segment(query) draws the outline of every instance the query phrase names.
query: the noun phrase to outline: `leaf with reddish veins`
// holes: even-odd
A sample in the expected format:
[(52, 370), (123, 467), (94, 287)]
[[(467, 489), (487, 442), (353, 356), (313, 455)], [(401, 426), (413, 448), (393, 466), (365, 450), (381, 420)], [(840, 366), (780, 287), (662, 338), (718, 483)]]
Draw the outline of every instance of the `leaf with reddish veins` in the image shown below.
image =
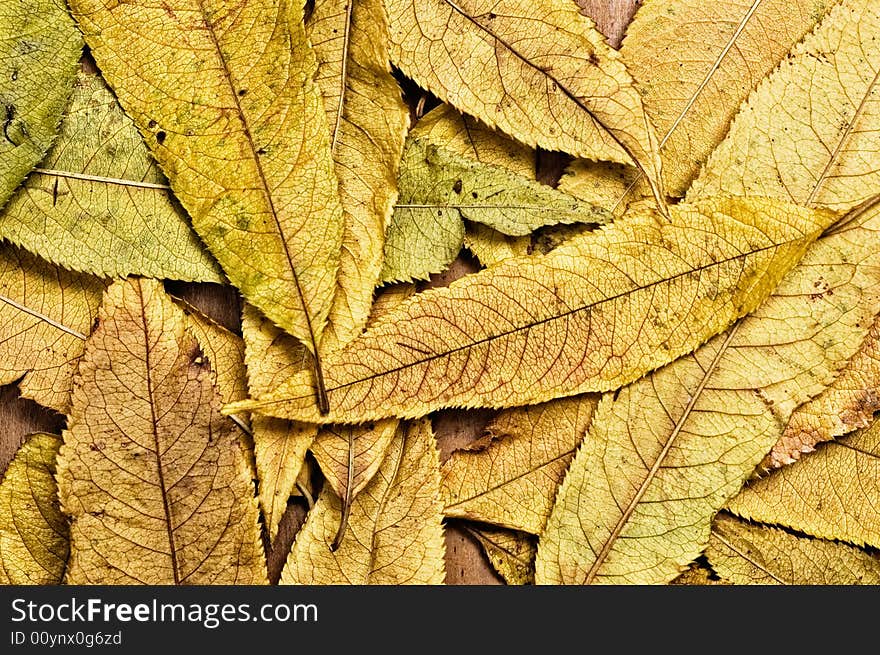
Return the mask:
[(208, 360), (202, 356), (196, 340), (186, 332), (184, 314), (163, 291), (160, 281), (132, 279), (113, 283), (104, 296), (98, 326), (90, 337), (79, 365), (68, 426), (58, 458), (57, 478), (63, 511), (71, 517), (71, 555), (65, 581), (72, 584), (266, 584), (267, 573), (258, 524), (258, 512), (251, 476), (236, 427), (218, 412), (222, 400), (212, 382)]
[(540, 405), (504, 410), (486, 427), (487, 437), (465, 449), (455, 450), (442, 466), (441, 495), (447, 516), (483, 522), (539, 535), (543, 528), (560, 484), (571, 460), (586, 431), (599, 398), (593, 394), (551, 401)]
[(322, 415), (314, 402), (314, 391), (307, 377), (295, 376), (268, 396), (226, 406), (224, 412), (249, 411), (310, 422), (331, 423), (364, 422), (392, 416), (414, 418), (444, 407), (508, 407), (541, 402), (554, 398), (617, 388), (689, 352), (758, 305), (835, 216), (770, 200), (717, 198), (670, 207), (670, 221), (642, 208), (598, 231), (576, 237), (547, 255), (514, 258), (440, 288), (418, 293), (344, 348), (326, 357), (325, 373), (332, 404), (330, 414)]

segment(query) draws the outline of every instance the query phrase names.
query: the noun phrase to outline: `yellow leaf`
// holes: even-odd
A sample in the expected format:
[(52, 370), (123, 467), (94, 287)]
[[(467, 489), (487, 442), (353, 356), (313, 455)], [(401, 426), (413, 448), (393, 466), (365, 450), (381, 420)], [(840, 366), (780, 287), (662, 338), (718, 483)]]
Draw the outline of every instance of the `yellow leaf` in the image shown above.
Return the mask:
[(58, 486), (63, 509), (71, 518), (71, 556), (65, 580), (71, 584), (265, 584), (266, 567), (260, 538), (254, 488), (235, 427), (219, 414), (220, 396), (211, 383), (208, 360), (201, 358), (197, 341), (186, 333), (183, 312), (163, 293), (160, 282), (134, 279), (113, 284), (104, 295), (98, 328), (92, 333), (79, 366), (71, 411), (58, 461)]
[(392, 585), (412, 584), (433, 585), (442, 584), (445, 578), (444, 557), (445, 548), (442, 523), (442, 506), (439, 500), (439, 458), (429, 420), (422, 420), (398, 431), (377, 474), (352, 503), (348, 529), (350, 534), (334, 552), (328, 547), (341, 521), (342, 505), (337, 496), (328, 489), (324, 490), (297, 536), (281, 577), (280, 584), (359, 584)]
[(0, 8), (0, 113), (0, 208), (4, 205), (17, 186), (46, 153), (55, 137), (58, 124), (75, 78), (83, 45), (81, 36), (69, 14), (63, 0), (21, 0), (16, 2), (5, 2)]
[(878, 556), (843, 543), (794, 535), (774, 527), (753, 525), (722, 514), (714, 522), (706, 555), (713, 568), (722, 579), (737, 585), (880, 585), (880, 560)]
[(302, 14), (292, 10), (285, 0), (259, 0), (235, 4), (217, 1), (174, 0), (156, 5), (111, 2), (107, 0), (71, 0), (70, 4), (101, 71), (137, 125), (199, 233), (232, 282), (250, 302), (262, 310), (268, 318), (304, 343), (315, 356), (333, 297), (341, 242), (342, 214), (323, 102), (313, 78), (317, 65), (302, 24)]
[(623, 216), (630, 203), (646, 199), (651, 197), (650, 189), (644, 184), (640, 172), (633, 167), (605, 162), (593, 162), (586, 160), (575, 160), (567, 167), (558, 184), (558, 189), (577, 198), (589, 199), (607, 210), (616, 218)]
[(876, 246), (880, 224), (880, 206), (855, 215), (810, 247), (800, 264), (782, 281), (772, 296), (725, 334), (719, 335), (691, 354), (602, 399), (581, 446), (571, 464), (539, 542), (536, 570), (538, 584), (626, 583), (653, 584), (669, 582), (702, 551), (708, 539), (712, 517), (739, 488), (780, 436), (793, 408), (822, 391), (861, 344), (873, 316), (880, 310), (880, 251)]
[(767, 196), (786, 199), (799, 204), (823, 206), (845, 211), (874, 196), (880, 183), (880, 150), (875, 146), (880, 132), (880, 46), (880, 7), (872, 0), (846, 0), (832, 9), (816, 30), (794, 49), (791, 56), (751, 94), (747, 103), (734, 120), (727, 137), (712, 154), (700, 176), (688, 192), (688, 197), (722, 194)]
[(768, 467), (776, 468), (785, 464), (793, 463), (802, 453), (811, 452), (817, 444), (848, 433), (858, 428), (867, 427), (872, 421), (875, 412), (880, 409), (880, 316), (874, 322), (862, 346), (835, 380), (823, 393), (797, 408), (791, 417), (785, 431), (765, 461)]
[(531, 250), (531, 236), (517, 237), (509, 236), (478, 223), (466, 223), (463, 244), (479, 261), (484, 267), (492, 266), (507, 258), (528, 255)]
[(384, 239), (397, 193), (397, 174), (405, 136), (409, 126), (409, 110), (402, 100), (400, 88), (390, 72), (387, 17), (382, 0), (317, 0), (306, 24), (306, 32), (314, 48), (318, 63), (316, 82), (323, 94), (344, 213), (338, 284), (322, 349), (327, 352), (347, 342), (359, 333), (369, 317), (373, 294), (383, 263)]
[(9, 245), (2, 245), (0, 249), (0, 384), (10, 384), (21, 378), (19, 387), (23, 396), (63, 413), (68, 409), (76, 362), (83, 353), (85, 341), (96, 317), (105, 283), (88, 275), (69, 272)]
[(374, 425), (329, 427), (321, 431), (311, 446), (311, 451), (315, 457), (328, 484), (340, 499), (353, 498), (367, 485), (379, 469), (387, 451), (398, 430), (398, 420), (383, 420)]
[(620, 57), (589, 19), (579, 14), (575, 4), (566, 0), (545, 0), (538, 4), (524, 0), (386, 0), (390, 18), (391, 59), (407, 76), (448, 103), (528, 145), (563, 151), (583, 158), (635, 163), (646, 173), (660, 205), (666, 198), (660, 186), (661, 165), (654, 130), (645, 114), (642, 101)]
[(535, 539), (533, 535), (506, 529), (466, 524), (462, 527), (477, 540), (484, 551), (492, 566), (508, 585), (528, 585), (534, 583), (534, 560), (536, 549)]
[(454, 451), (442, 466), (442, 498), (447, 516), (474, 520), (539, 535), (543, 528), (559, 486), (577, 447), (583, 438), (598, 401), (597, 395), (587, 395), (553, 401), (541, 405), (503, 410), (487, 428), (487, 438), (465, 449)]
[(68, 520), (62, 515), (57, 496), (57, 486), (54, 478), (56, 456), (62, 440), (56, 435), (37, 433), (27, 438), (6, 470), (0, 489), (0, 585), (41, 585), (60, 584), (68, 558)]
[(657, 130), (666, 191), (672, 196), (682, 197), (716, 145), (725, 137), (731, 120), (747, 96), (815, 25), (835, 0), (733, 0), (709, 3), (699, 0), (646, 0), (638, 9), (622, 43), (621, 54), (640, 92), (647, 113)]
[(270, 540), (275, 538), (281, 518), (286, 510), (288, 501), (293, 493), (307, 453), (318, 433), (318, 427), (314, 425), (255, 415), (251, 418), (251, 427), (254, 445), (255, 466), (259, 483), (259, 501), (263, 511)]
[(454, 282), (450, 287), (421, 292), (340, 351), (326, 358), (325, 372), (332, 409), (323, 416), (314, 404), (312, 387), (304, 376), (295, 376), (275, 392), (260, 399), (226, 406), (228, 412), (245, 410), (311, 422), (362, 422), (390, 416), (417, 417), (443, 407), (503, 407), (537, 403), (557, 397), (618, 388), (690, 351), (760, 304), (833, 217), (829, 214), (765, 199), (717, 199), (674, 206), (668, 221), (649, 211), (636, 211), (602, 229), (576, 238), (545, 256), (515, 258)]
[(167, 182), (150, 155), (139, 133), (98, 76), (81, 73), (61, 125), (61, 132), (48, 154), (0, 215), (0, 236), (67, 268), (106, 277), (133, 275), (184, 280), (222, 282), (225, 278), (189, 225), (188, 218), (172, 199)]
[(846, 541), (857, 545), (880, 546), (880, 424), (876, 420), (870, 427), (822, 445), (793, 464), (778, 469), (768, 476), (754, 481), (728, 502), (726, 508), (741, 517), (765, 523), (782, 525), (816, 537)]
[(723, 585), (727, 583), (718, 579), (714, 571), (708, 567), (698, 563), (692, 563), (686, 570), (668, 584), (673, 585), (701, 586), (716, 585)]

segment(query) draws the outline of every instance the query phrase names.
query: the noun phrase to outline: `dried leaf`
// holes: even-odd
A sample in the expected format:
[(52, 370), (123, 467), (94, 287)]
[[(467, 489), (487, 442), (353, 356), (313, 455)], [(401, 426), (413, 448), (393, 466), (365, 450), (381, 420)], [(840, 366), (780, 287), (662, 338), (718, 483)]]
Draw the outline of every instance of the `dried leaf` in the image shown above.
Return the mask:
[(843, 543), (794, 535), (774, 527), (753, 525), (722, 514), (713, 523), (712, 532), (706, 554), (713, 567), (723, 579), (737, 585), (880, 585), (880, 557)]
[(536, 549), (535, 537), (529, 534), (501, 528), (494, 528), (486, 526), (464, 525), (464, 529), (475, 538), (483, 549), (492, 566), (508, 585), (527, 585), (534, 584), (534, 560)]
[(54, 478), (56, 456), (62, 440), (56, 435), (37, 433), (27, 438), (6, 470), (0, 488), (0, 585), (45, 585), (60, 584), (66, 566), (69, 548), (67, 519), (62, 515), (57, 496), (57, 486)]
[(577, 447), (583, 438), (598, 401), (596, 394), (551, 401), (540, 405), (504, 410), (487, 426), (487, 439), (466, 449), (454, 451), (442, 466), (441, 496), (447, 516), (474, 520), (539, 535), (543, 528), (560, 484)]
[(820, 395), (797, 408), (791, 417), (785, 431), (766, 459), (766, 466), (774, 468), (794, 462), (802, 453), (811, 452), (817, 444), (868, 426), (872, 421), (874, 413), (880, 409), (880, 316), (874, 322), (862, 346), (831, 385)]
[(714, 338), (697, 351), (612, 394), (604, 395), (560, 489), (537, 550), (536, 579), (539, 584), (656, 584), (671, 581), (702, 551), (708, 540), (712, 517), (738, 489), (779, 437), (794, 407), (820, 392), (858, 348), (874, 314), (880, 309), (880, 251), (876, 247), (880, 222), (880, 206), (875, 204), (811, 246), (801, 263), (780, 284), (772, 296), (727, 333)]
[(832, 9), (818, 28), (793, 50), (792, 56), (758, 87), (736, 118), (727, 137), (713, 153), (700, 176), (688, 192), (688, 198), (718, 194), (764, 196), (787, 199), (799, 204), (823, 206), (845, 211), (873, 196), (880, 184), (880, 151), (877, 147), (880, 117), (880, 8), (873, 0), (846, 0)]
[(439, 500), (439, 457), (429, 422), (424, 420), (412, 424), (409, 429), (398, 432), (378, 473), (352, 503), (348, 529), (350, 534), (334, 552), (327, 548), (341, 521), (342, 503), (328, 488), (324, 490), (297, 536), (281, 577), (281, 584), (367, 584), (390, 585), (415, 584), (442, 584), (445, 578), (442, 506)]
[(150, 277), (219, 282), (225, 279), (191, 228), (181, 209), (172, 200), (167, 182), (150, 155), (140, 135), (99, 77), (82, 73), (78, 79), (61, 125), (61, 131), (51, 150), (0, 214), (0, 236), (69, 269), (109, 277), (137, 274)]
[(385, 0), (391, 20), (391, 59), (407, 76), (448, 103), (528, 145), (563, 151), (579, 157), (638, 164), (646, 173), (660, 204), (666, 198), (660, 187), (660, 165), (656, 137), (631, 78), (617, 52), (611, 48), (591, 20), (579, 14), (574, 3), (564, 0), (546, 0), (538, 5), (524, 0)]
[(607, 210), (616, 218), (622, 217), (631, 203), (651, 198), (651, 193), (638, 170), (632, 167), (606, 162), (593, 162), (586, 160), (575, 160), (565, 170), (559, 181), (558, 189), (577, 198), (589, 199)]
[(463, 244), (479, 261), (485, 267), (492, 266), (508, 258), (530, 254), (531, 248), (531, 236), (513, 237), (503, 234), (481, 224), (466, 222)]
[(834, 0), (729, 0), (725, 2), (708, 3), (697, 0), (646, 0), (638, 9), (622, 43), (621, 54), (641, 94), (645, 110), (657, 129), (666, 192), (674, 196), (683, 196), (711, 152), (727, 133), (730, 121), (748, 95), (816, 24)]
[(544, 257), (516, 258), (456, 281), (451, 286), (419, 293), (353, 342), (326, 359), (325, 374), (332, 406), (330, 414), (322, 415), (314, 404), (312, 386), (303, 376), (295, 376), (268, 397), (227, 406), (224, 411), (254, 410), (265, 414), (312, 422), (362, 422), (390, 416), (416, 417), (443, 407), (502, 407), (537, 403), (557, 397), (617, 388), (686, 353), (758, 305), (832, 218), (829, 214), (758, 199), (708, 199), (696, 205), (675, 205), (669, 222), (648, 211), (635, 212), (601, 230), (578, 237)]
[(85, 274), (71, 273), (7, 244), (0, 246), (0, 384), (10, 384), (20, 379), (19, 387), (23, 396), (63, 413), (68, 409), (76, 363), (83, 352), (85, 341), (96, 318), (105, 282)]
[(49, 150), (74, 80), (83, 45), (81, 37), (62, 0), (21, 0), (4, 3), (0, 10), (0, 119), (0, 208), (4, 205), (24, 178)]
[(441, 105), (422, 119), (408, 136), (398, 182), (400, 194), (388, 232), (382, 281), (424, 279), (445, 269), (461, 250), (464, 234), (463, 219), (480, 223), (511, 236), (524, 236), (545, 225), (576, 222), (603, 223), (610, 221), (611, 215), (587, 199), (581, 201), (535, 180), (535, 151), (514, 143), (471, 118), (464, 117), (450, 107)]
[(677, 577), (668, 584), (673, 585), (702, 586), (729, 584), (718, 579), (714, 571), (710, 568), (698, 562), (694, 562)]
[(880, 546), (880, 436), (880, 423), (875, 421), (871, 426), (835, 441), (820, 445), (815, 452), (805, 455), (794, 464), (780, 468), (768, 476), (754, 481), (728, 502), (726, 508), (741, 517), (769, 524), (778, 524), (820, 538), (842, 540), (858, 545)]
[(321, 431), (311, 446), (311, 451), (315, 457), (328, 484), (340, 499), (353, 498), (366, 486), (375, 475), (383, 462), (388, 449), (398, 430), (398, 420), (383, 420), (374, 425), (360, 426), (331, 426)]
[(374, 291), (383, 265), (384, 241), (397, 193), (397, 176), (405, 136), (409, 126), (409, 110), (402, 100), (400, 88), (390, 73), (387, 18), (382, 0), (317, 0), (305, 27), (319, 63), (315, 80), (323, 95), (344, 213), (338, 284), (322, 349), (328, 352), (349, 341), (361, 331), (369, 316)]
[(58, 461), (58, 487), (63, 509), (71, 518), (71, 557), (65, 581), (72, 584), (265, 584), (266, 568), (258, 529), (258, 513), (251, 478), (235, 427), (219, 414), (220, 395), (211, 384), (209, 362), (201, 356), (196, 340), (185, 332), (184, 313), (165, 296), (159, 282), (134, 279), (113, 284), (104, 296), (99, 325), (89, 339), (78, 370), (71, 411)]
[[(313, 79), (317, 65), (299, 15), (283, 0), (261, 0), (233, 5), (217, 1), (172, 0), (158, 5), (120, 3), (107, 0), (71, 0), (70, 4), (101, 71), (142, 133), (197, 230), (232, 282), (250, 302), (315, 353), (333, 298), (341, 239), (342, 215), (323, 102)], [(146, 29), (151, 39), (141, 38)]]

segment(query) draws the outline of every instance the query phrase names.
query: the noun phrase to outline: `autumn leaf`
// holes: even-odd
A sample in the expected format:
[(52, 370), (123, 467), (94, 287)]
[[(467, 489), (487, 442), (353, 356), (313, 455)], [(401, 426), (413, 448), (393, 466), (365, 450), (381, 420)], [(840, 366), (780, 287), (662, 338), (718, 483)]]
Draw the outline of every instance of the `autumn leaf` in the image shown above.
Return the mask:
[(646, 173), (661, 207), (666, 200), (660, 184), (661, 166), (654, 129), (644, 112), (641, 99), (617, 51), (613, 50), (588, 18), (581, 15), (574, 4), (565, 0), (546, 0), (539, 5), (523, 0), (428, 0), (387, 0), (391, 29), (391, 58), (404, 74), (451, 105), (530, 146), (563, 151), (583, 158), (615, 161), (639, 166)]
[(695, 352), (614, 393), (603, 395), (581, 446), (569, 468), (539, 541), (535, 580), (540, 584), (656, 584), (670, 581), (705, 548), (713, 516), (740, 487), (781, 434), (792, 409), (823, 390), (859, 346), (874, 315), (880, 310), (880, 253), (875, 246), (880, 225), (880, 207), (875, 203), (811, 246), (804, 258), (764, 303), (725, 334), (719, 335)]
[(645, 190), (640, 182), (643, 178), (638, 170), (632, 167), (606, 162), (594, 162), (587, 160), (574, 160), (565, 170), (558, 183), (558, 189), (577, 198), (585, 199), (590, 198), (594, 202), (607, 210), (616, 218), (623, 216), (629, 204), (651, 198), (650, 190)]
[(98, 327), (91, 336), (79, 366), (69, 422), (59, 456), (57, 476), (63, 511), (71, 517), (71, 557), (65, 580), (71, 584), (257, 584), (266, 582), (265, 562), (259, 535), (257, 506), (250, 474), (238, 440), (237, 429), (217, 412), (222, 401), (210, 378), (210, 363), (201, 354), (196, 340), (185, 332), (184, 314), (163, 292), (160, 282), (134, 279), (113, 284), (104, 296)]
[(880, 584), (880, 557), (849, 545), (828, 540), (807, 538), (771, 526), (755, 525), (736, 519), (722, 513), (715, 519), (706, 555), (713, 568), (722, 579), (738, 585), (839, 585)]
[(409, 134), (403, 156), (398, 183), (400, 194), (389, 228), (382, 281), (409, 281), (429, 278), (430, 274), (444, 270), (460, 251), (465, 233), (463, 220), (477, 222), (508, 235), (525, 236), (542, 226), (563, 223), (582, 222), (595, 224), (608, 222), (612, 215), (587, 198), (582, 201), (535, 180), (535, 151), (514, 143), (471, 118), (466, 117), (442, 104), (423, 118)]
[(814, 27), (834, 0), (729, 0), (724, 2), (708, 3), (697, 0), (646, 0), (638, 9), (622, 43), (621, 56), (636, 83), (647, 113), (657, 130), (666, 192), (673, 196), (682, 197), (709, 155), (727, 133), (730, 122), (747, 96)]
[(185, 280), (222, 282), (223, 275), (190, 226), (184, 212), (173, 202), (167, 182), (150, 155), (140, 135), (99, 77), (80, 73), (61, 125), (61, 131), (48, 154), (0, 214), (0, 235), (24, 248), (66, 268), (106, 277), (138, 275)]
[(868, 426), (872, 422), (874, 413), (880, 409), (880, 316), (874, 322), (860, 349), (830, 386), (820, 395), (797, 408), (791, 417), (783, 435), (765, 459), (767, 467), (774, 468), (795, 462), (803, 452), (811, 452), (817, 444)]
[[(134, 119), (196, 229), (235, 286), (272, 321), (296, 337), (315, 355), (335, 290), (342, 228), (342, 212), (322, 97), (312, 78), (318, 67), (299, 16), (282, 0), (261, 0), (232, 6), (227, 3), (180, 0), (153, 6), (92, 0), (71, 0), (71, 6), (100, 69), (128, 114)], [(317, 383), (321, 386), (319, 362), (315, 360)], [(139, 38), (146, 29), (152, 38)]]
[(398, 431), (376, 476), (353, 501), (349, 518), (349, 535), (334, 552), (327, 548), (341, 521), (341, 500), (328, 489), (322, 493), (297, 536), (281, 577), (280, 584), (442, 584), (445, 576), (442, 506), (439, 500), (439, 457), (429, 420), (422, 420)]
[(387, 17), (382, 0), (317, 0), (306, 24), (306, 32), (314, 48), (318, 63), (316, 82), (323, 95), (343, 210), (343, 229), (337, 289), (331, 309), (323, 350), (329, 351), (345, 344), (360, 332), (369, 317), (373, 296), (383, 264), (385, 236), (397, 195), (397, 175), (405, 138), (409, 125), (409, 110), (402, 100), (400, 88), (390, 72)]
[(536, 549), (535, 537), (529, 534), (506, 529), (474, 524), (464, 524), (463, 529), (478, 541), (496, 572), (501, 576), (508, 585), (523, 585), (534, 584), (534, 560)]
[(880, 113), (880, 49), (876, 44), (880, 34), (880, 6), (869, 0), (845, 0), (832, 9), (817, 29), (793, 49), (792, 54), (751, 96), (732, 124), (728, 136), (712, 154), (701, 174), (688, 191), (688, 198), (719, 194), (765, 196), (787, 199), (799, 204), (823, 206), (845, 211), (871, 198), (880, 184), (880, 150), (876, 146)]
[[(398, 420), (382, 420), (373, 425), (329, 427), (320, 431), (310, 448), (320, 467), (326, 482), (334, 492), (343, 502), (343, 513), (350, 509), (352, 501), (376, 475), (398, 430)], [(336, 546), (344, 534), (341, 530), (333, 541)], [(348, 518), (344, 514), (342, 523), (344, 526)]]
[(686, 353), (758, 305), (833, 217), (792, 205), (753, 199), (708, 199), (698, 204), (671, 207), (669, 221), (643, 209), (600, 230), (578, 237), (545, 256), (516, 258), (459, 280), (447, 288), (425, 291), (404, 303), (357, 339), (326, 359), (325, 374), (333, 407), (327, 416), (317, 411), (309, 382), (296, 375), (268, 397), (227, 406), (224, 412), (247, 411), (311, 422), (362, 422), (391, 416), (416, 417), (443, 407), (503, 407), (537, 403), (557, 397), (617, 388)]
[(484, 522), (538, 535), (543, 528), (560, 484), (571, 460), (586, 431), (598, 401), (596, 395), (586, 395), (502, 411), (486, 429), (487, 437), (465, 449), (454, 451), (443, 465), (441, 493), (447, 516)]
[(822, 445), (793, 464), (781, 468), (766, 477), (754, 481), (728, 502), (725, 508), (738, 516), (763, 523), (778, 524), (816, 537), (846, 541), (853, 544), (880, 547), (880, 466), (877, 459), (880, 454), (880, 425), (875, 421), (870, 427)]
[(0, 9), (0, 111), (1, 128), (0, 133), (0, 208), (4, 205), (18, 185), (49, 150), (74, 80), (83, 45), (82, 39), (62, 0), (22, 0), (4, 4)]
[(0, 490), (0, 585), (43, 585), (60, 584), (68, 558), (68, 520), (62, 515), (57, 496), (57, 486), (54, 478), (56, 456), (62, 440), (56, 435), (38, 433), (29, 436), (20, 448), (4, 474)]
[(0, 246), (0, 384), (10, 384), (18, 380), (22, 395), (63, 414), (69, 406), (74, 371), (97, 313), (105, 283), (91, 276), (69, 272), (7, 244)]
[(498, 232), (478, 223), (465, 223), (465, 233), (463, 239), (463, 244), (478, 260), (482, 266), (491, 266), (511, 257), (528, 255), (531, 251), (531, 236), (513, 237)]

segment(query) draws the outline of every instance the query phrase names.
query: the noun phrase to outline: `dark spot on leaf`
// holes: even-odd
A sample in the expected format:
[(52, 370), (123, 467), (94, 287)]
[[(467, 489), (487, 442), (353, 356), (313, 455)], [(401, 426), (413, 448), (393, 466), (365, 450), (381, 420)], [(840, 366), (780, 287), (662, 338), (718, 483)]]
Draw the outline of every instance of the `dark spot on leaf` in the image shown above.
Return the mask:
[(166, 132), (164, 131), (159, 131), (156, 135), (157, 142), (161, 145), (162, 144), (163, 144), (167, 136)]
[(153, 129), (157, 127), (157, 124), (155, 120), (150, 120), (148, 123), (148, 127), (149, 129)]
[(263, 155), (267, 154), (268, 150), (264, 147), (262, 147), (257, 150), (257, 154), (259, 155)]
[(457, 179), (453, 186), (453, 190), (456, 194), (460, 194), (462, 190), (462, 179)]
[(591, 52), (588, 58), (588, 60), (592, 65), (597, 66), (598, 66), (600, 62), (598, 57), (595, 52)]
[(19, 145), (13, 141), (9, 134), (9, 128), (15, 116), (16, 110), (14, 105), (9, 104), (5, 106), (5, 117), (3, 127), (4, 138), (15, 146)]
[(472, 194), (471, 194), (474, 199), (477, 199), (478, 197), (478, 196), (477, 192), (472, 192)]
[(243, 88), (238, 91), (238, 96), (241, 97), (245, 96), (248, 92), (248, 90)]
[(18, 77), (18, 69), (14, 69), (12, 72), (11, 77), (12, 82), (17, 81)]

